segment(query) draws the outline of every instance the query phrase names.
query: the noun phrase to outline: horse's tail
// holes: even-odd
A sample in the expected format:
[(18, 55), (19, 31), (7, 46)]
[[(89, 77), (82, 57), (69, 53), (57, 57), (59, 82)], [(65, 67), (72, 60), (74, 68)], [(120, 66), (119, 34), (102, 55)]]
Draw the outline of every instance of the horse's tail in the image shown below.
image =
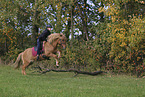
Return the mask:
[(23, 52), (19, 54), (14, 64), (16, 65), (15, 68), (16, 69), (20, 67), (20, 62)]

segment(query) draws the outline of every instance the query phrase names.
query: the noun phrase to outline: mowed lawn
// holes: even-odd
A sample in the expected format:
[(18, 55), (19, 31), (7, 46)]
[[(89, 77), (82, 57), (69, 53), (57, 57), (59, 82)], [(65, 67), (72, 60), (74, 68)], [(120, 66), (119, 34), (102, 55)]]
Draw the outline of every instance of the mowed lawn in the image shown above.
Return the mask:
[(145, 78), (136, 78), (132, 76), (122, 75), (114, 75), (110, 76), (109, 74), (93, 76), (85, 75), (81, 75), (81, 74), (73, 78), (74, 74), (75, 73), (69, 73), (49, 72), (45, 74), (33, 73), (28, 68), (27, 71), (27, 75), (25, 76), (21, 74), (21, 69), (17, 70), (16, 70), (9, 66), (6, 66), (0, 65), (0, 97), (145, 97)]

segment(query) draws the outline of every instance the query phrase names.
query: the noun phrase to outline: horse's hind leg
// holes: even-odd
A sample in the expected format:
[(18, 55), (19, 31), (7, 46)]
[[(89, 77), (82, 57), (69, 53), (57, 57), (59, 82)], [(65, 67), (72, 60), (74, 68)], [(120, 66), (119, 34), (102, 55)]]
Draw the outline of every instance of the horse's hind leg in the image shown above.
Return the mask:
[(26, 75), (26, 71), (25, 73), (26, 68), (29, 64), (29, 62), (25, 62), (22, 67), (22, 74), (25, 75)]

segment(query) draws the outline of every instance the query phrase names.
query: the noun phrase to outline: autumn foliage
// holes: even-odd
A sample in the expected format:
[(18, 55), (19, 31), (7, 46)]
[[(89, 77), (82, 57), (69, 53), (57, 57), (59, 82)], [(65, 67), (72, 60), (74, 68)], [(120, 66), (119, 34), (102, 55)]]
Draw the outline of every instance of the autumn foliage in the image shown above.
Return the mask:
[[(65, 34), (68, 39), (67, 46), (66, 50), (62, 50), (64, 54), (60, 64), (62, 67), (69, 68), (73, 68), (82, 69), (86, 71), (107, 70), (114, 72), (120, 73), (122, 72), (127, 73), (136, 74), (140, 76), (144, 75), (145, 69), (145, 33), (145, 4), (144, 0), (90, 0), (91, 4), (87, 4), (87, 0), (82, 1), (78, 0), (54, 0), (50, 0), (42, 2), (44, 0), (36, 0), (31, 2), (22, 0), (18, 0), (17, 2), (6, 2), (2, 0), (1, 5), (3, 9), (0, 14), (1, 15), (0, 32), (0, 49), (1, 55), (6, 55), (12, 59), (16, 59), (16, 57), (20, 52), (25, 50), (26, 48), (34, 46), (36, 44), (36, 40), (38, 36), (45, 28), (45, 26), (48, 22), (52, 24), (54, 29), (53, 29), (52, 33), (55, 32), (59, 33), (60, 32)], [(52, 59), (49, 63), (53, 63)], [(12, 6), (6, 6), (10, 4)]]

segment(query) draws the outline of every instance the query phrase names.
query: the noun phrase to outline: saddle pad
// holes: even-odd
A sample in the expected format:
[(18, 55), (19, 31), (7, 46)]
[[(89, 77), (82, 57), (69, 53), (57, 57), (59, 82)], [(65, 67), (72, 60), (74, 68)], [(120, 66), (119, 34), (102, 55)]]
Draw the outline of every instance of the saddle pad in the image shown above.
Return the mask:
[(32, 55), (35, 56), (37, 55), (37, 51), (34, 46), (33, 48), (32, 46)]
[[(35, 56), (37, 55), (37, 47), (35, 46), (36, 47), (32, 47), (32, 55)], [(41, 55), (44, 51), (44, 48), (43, 47), (41, 51), (40, 49), (40, 53)]]

